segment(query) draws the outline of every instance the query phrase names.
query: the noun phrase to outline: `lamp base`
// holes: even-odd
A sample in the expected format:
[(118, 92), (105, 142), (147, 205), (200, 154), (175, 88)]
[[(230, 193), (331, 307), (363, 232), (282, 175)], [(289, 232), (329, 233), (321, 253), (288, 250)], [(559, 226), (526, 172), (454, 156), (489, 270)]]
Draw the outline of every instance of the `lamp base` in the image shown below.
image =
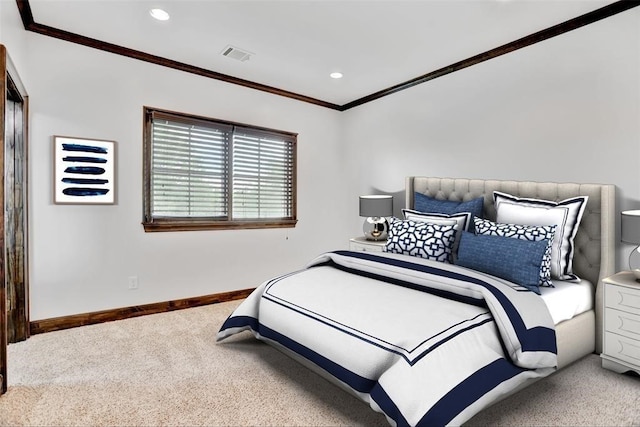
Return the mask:
[(637, 282), (640, 282), (640, 245), (639, 247), (634, 248), (629, 257), (629, 268), (633, 273), (635, 277)]
[(389, 223), (385, 217), (368, 217), (364, 222), (363, 226), (363, 230), (366, 240), (379, 241), (387, 240), (388, 236)]

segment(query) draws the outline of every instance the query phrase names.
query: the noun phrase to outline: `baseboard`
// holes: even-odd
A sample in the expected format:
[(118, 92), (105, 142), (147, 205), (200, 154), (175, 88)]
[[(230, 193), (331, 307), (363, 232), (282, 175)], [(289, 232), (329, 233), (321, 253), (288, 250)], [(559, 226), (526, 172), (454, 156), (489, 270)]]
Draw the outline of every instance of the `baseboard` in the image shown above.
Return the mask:
[(162, 302), (130, 307), (59, 317), (40, 320), (30, 322), (30, 331), (31, 335), (88, 325), (126, 319), (145, 315), (154, 314), (195, 307), (246, 298), (255, 288), (246, 289), (202, 296), (178, 300)]

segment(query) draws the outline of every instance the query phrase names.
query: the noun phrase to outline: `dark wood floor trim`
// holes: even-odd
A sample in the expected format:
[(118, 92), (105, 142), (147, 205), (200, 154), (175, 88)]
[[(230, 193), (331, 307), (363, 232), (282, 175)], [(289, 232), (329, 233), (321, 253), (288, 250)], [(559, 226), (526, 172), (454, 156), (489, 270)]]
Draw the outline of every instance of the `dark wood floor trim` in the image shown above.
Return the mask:
[(254, 89), (313, 104), (339, 111), (345, 111), (355, 107), (463, 69), (551, 38), (620, 13), (640, 5), (640, 0), (620, 0), (596, 10), (527, 36), (520, 39), (404, 82), (379, 91), (342, 105), (335, 104), (303, 95), (235, 77), (165, 58), (91, 38), (48, 26), (36, 23), (28, 0), (16, 0), (23, 24), (26, 30), (139, 60)]
[(255, 288), (240, 290), (184, 299), (123, 308), (45, 319), (30, 322), (30, 331), (32, 335), (42, 333), (72, 328), (82, 326), (126, 319), (145, 315), (154, 314), (201, 306), (246, 298)]

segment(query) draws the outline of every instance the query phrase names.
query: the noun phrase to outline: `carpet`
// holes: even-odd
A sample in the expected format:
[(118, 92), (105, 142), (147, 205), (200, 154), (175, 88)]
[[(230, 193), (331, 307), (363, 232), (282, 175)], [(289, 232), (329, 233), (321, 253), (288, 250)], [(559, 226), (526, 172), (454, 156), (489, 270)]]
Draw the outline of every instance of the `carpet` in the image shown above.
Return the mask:
[[(240, 301), (218, 304), (36, 335), (24, 342), (9, 345), (9, 390), (0, 400), (0, 425), (8, 426), (388, 426), (384, 416), (372, 410), (365, 404), (246, 332), (217, 344), (214, 339), (218, 328)], [(601, 367), (599, 356), (590, 355), (557, 373), (502, 401), (482, 412), (468, 422), (469, 426), (499, 425), (618, 426), (640, 426), (640, 378), (608, 372)]]

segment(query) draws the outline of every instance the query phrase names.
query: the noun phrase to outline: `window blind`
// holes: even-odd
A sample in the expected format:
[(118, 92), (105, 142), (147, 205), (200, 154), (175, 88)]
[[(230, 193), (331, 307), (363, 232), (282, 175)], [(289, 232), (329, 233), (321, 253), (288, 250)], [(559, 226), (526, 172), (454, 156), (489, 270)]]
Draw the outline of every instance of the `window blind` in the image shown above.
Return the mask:
[(274, 131), (159, 111), (150, 111), (145, 146), (148, 168), (148, 179), (145, 173), (145, 186), (147, 193), (145, 200), (146, 224), (159, 220), (164, 221), (179, 220), (182, 228), (185, 220), (196, 220), (201, 225), (203, 220), (231, 223), (238, 222), (257, 226), (261, 221), (274, 227), (278, 220), (290, 221), (282, 226), (295, 224), (295, 155), (296, 135)]
[(233, 219), (280, 218), (288, 218), (292, 217), (293, 195), (293, 141), (287, 138), (244, 128), (235, 128), (233, 135), (233, 171), (232, 175), (233, 195)]
[(228, 140), (231, 126), (207, 126), (183, 123), (165, 119), (153, 119), (152, 188), (152, 215), (163, 217), (228, 217), (227, 179), (228, 171)]

